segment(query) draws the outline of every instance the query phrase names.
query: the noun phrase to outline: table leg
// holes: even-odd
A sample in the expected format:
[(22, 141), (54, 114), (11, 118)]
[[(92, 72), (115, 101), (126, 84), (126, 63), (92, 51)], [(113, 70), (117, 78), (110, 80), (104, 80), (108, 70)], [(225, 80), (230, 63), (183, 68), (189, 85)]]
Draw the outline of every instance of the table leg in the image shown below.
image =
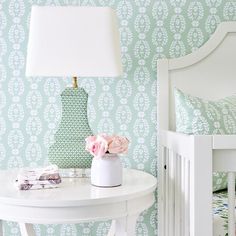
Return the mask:
[(0, 236), (3, 236), (3, 223), (1, 219), (0, 222)]
[(126, 217), (118, 219), (115, 220), (115, 236), (135, 236), (136, 234), (136, 222), (139, 215), (140, 214), (136, 214), (134, 215), (130, 215)]
[(116, 221), (114, 220), (112, 220), (111, 226), (107, 236), (115, 236), (115, 229)]
[(21, 234), (21, 236), (35, 236), (35, 233), (33, 228), (33, 224), (23, 223), (19, 223), (20, 230)]

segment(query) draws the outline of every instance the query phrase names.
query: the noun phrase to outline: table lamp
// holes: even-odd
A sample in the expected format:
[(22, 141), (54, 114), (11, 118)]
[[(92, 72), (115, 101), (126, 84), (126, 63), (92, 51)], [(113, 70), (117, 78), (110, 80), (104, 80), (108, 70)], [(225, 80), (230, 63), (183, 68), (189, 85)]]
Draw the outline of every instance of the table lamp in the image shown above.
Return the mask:
[(26, 67), (26, 76), (43, 76), (69, 77), (73, 78), (73, 86), (65, 89), (61, 94), (62, 104), (62, 116), (60, 124), (55, 136), (55, 142), (49, 147), (48, 156), (49, 160), (52, 164), (56, 164), (61, 168), (90, 168), (92, 157), (85, 149), (85, 138), (92, 134), (87, 117), (87, 103), (88, 95), (83, 88), (80, 88), (77, 83), (77, 77), (116, 77), (122, 75), (122, 69), (120, 43), (117, 21), (115, 11), (108, 7), (89, 7), (67, 6), (33, 6), (31, 14)]

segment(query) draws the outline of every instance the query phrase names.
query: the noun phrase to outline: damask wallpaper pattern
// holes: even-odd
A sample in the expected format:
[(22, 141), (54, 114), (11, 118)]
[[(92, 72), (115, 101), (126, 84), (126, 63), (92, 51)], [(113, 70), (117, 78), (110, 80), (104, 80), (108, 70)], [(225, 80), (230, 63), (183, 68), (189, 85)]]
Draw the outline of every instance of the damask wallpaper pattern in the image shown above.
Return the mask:
[[(86, 5), (111, 6), (116, 10), (119, 20), (122, 48), (122, 59), (125, 72), (123, 77), (119, 79), (98, 78), (82, 79), (78, 82), (89, 92), (89, 120), (94, 133), (102, 132), (115, 133), (127, 136), (131, 142), (129, 155), (123, 159), (123, 166), (144, 170), (156, 176), (157, 145), (156, 140), (156, 99), (157, 95), (156, 64), (157, 58), (170, 57), (178, 57), (189, 53), (202, 45), (210, 36), (221, 21), (236, 20), (236, 2), (232, 0), (127, 0), (0, 0), (0, 169), (28, 166), (37, 166), (47, 164), (47, 149), (53, 141), (53, 136), (59, 124), (61, 113), (60, 94), (66, 86), (71, 84), (70, 79), (50, 78), (25, 78), (25, 60), (30, 12), (32, 4), (43, 5)], [(110, 222), (97, 223), (91, 222), (77, 225), (57, 225), (35, 226), (37, 235), (48, 236), (59, 235), (64, 236), (75, 235), (90, 236), (103, 236), (108, 230)], [(156, 215), (156, 205), (139, 216), (137, 227), (137, 236), (151, 236), (157, 234)], [(17, 224), (10, 222), (5, 222), (5, 235), (20, 235)]]

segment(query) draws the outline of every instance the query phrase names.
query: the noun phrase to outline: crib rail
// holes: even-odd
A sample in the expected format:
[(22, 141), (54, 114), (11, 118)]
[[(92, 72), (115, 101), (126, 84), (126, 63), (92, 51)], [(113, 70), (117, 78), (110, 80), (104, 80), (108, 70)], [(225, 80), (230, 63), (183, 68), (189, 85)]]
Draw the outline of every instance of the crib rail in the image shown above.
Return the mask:
[(164, 199), (165, 199), (163, 207), (164, 215), (164, 231), (162, 235), (173, 235), (177, 236), (188, 235), (189, 231), (189, 224), (190, 202), (190, 188), (188, 179), (189, 179), (190, 164), (188, 158), (180, 158), (182, 157), (167, 148), (163, 148), (164, 156)]
[(234, 144), (233, 140), (236, 140), (236, 136), (220, 136), (202, 136), (184, 135), (169, 131), (163, 131), (161, 134), (160, 156), (158, 165), (159, 181), (158, 208), (159, 212), (158, 227), (159, 235), (164, 236), (188, 236), (213, 235), (212, 197), (212, 171), (228, 171), (228, 203), (229, 207), (228, 232), (228, 236), (235, 236), (235, 182), (236, 162), (236, 141)]

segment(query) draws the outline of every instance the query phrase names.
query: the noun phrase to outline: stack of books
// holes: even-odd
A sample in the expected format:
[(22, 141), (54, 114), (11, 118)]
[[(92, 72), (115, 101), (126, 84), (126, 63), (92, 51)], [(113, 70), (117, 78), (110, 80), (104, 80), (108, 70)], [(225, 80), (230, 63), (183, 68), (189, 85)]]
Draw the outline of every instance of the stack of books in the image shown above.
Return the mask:
[(59, 187), (59, 186), (61, 182), (61, 176), (60, 178), (58, 167), (55, 165), (50, 165), (50, 166), (43, 168), (34, 168), (21, 169), (18, 174), (15, 182), (18, 189), (21, 190), (46, 189), (55, 188)]

